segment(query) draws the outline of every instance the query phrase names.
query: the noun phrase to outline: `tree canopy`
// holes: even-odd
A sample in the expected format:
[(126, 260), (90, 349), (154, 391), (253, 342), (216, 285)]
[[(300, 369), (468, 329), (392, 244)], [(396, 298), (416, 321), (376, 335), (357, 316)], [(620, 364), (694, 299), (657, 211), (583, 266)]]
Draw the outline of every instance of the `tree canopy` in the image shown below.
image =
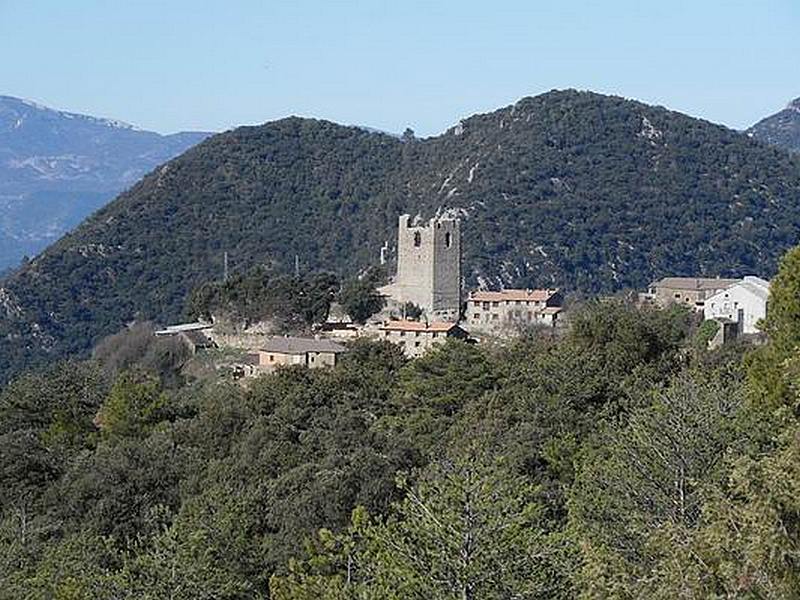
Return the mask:
[(356, 340), (335, 368), (286, 367), (242, 385), (222, 372), (188, 376), (183, 363), (152, 362), (150, 351), (96, 353), (98, 361), (68, 362), (17, 378), (0, 392), (0, 589), (7, 598), (189, 598), (295, 600), (521, 598), (793, 598), (800, 595), (800, 423), (800, 352), (790, 333), (798, 328), (794, 289), (798, 266), (793, 252), (783, 262), (770, 300), (769, 340), (758, 348), (736, 345), (712, 351), (696, 343), (699, 323), (683, 310), (642, 309), (611, 299), (577, 308), (564, 336), (524, 336), (499, 348), (452, 340), (411, 361), (392, 343)]

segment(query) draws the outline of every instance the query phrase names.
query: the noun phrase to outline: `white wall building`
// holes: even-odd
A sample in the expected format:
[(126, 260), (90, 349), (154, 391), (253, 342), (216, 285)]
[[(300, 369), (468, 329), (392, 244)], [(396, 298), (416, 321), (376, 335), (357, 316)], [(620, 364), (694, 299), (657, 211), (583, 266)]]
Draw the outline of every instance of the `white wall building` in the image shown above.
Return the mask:
[(758, 333), (757, 323), (766, 316), (770, 286), (769, 282), (754, 276), (746, 276), (741, 280), (727, 288), (707, 298), (704, 304), (704, 316), (706, 320), (717, 318), (723, 318), (737, 322), (741, 333), (747, 334)]

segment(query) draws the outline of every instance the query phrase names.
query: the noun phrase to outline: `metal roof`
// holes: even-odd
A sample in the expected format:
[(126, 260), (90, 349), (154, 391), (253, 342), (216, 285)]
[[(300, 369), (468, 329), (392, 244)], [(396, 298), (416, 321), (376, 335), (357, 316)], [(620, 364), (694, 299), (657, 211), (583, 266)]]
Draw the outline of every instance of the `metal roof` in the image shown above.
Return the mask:
[(166, 328), (156, 331), (154, 335), (175, 335), (179, 333), (193, 331), (200, 331), (212, 328), (213, 324), (198, 322), (192, 322), (194, 323), (189, 323), (167, 326)]

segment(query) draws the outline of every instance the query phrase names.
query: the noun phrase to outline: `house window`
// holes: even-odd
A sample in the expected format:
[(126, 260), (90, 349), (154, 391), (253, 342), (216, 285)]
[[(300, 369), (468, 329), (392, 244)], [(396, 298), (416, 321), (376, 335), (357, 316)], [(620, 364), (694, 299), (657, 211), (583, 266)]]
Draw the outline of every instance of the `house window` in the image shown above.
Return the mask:
[(681, 297), (680, 293), (675, 293), (674, 296), (676, 299), (680, 299)]
[(493, 314), (492, 315), (492, 320), (497, 320), (499, 317), (500, 316), (496, 313), (495, 313)]
[(311, 355), (310, 356), (310, 362), (315, 362), (315, 356)]
[(405, 331), (400, 331), (399, 334), (400, 337), (404, 337), (405, 335)]
[(493, 301), (492, 304), (493, 307), (495, 307), (499, 306), (499, 301)]
[(483, 302), (482, 306), (483, 308), (483, 310), (489, 310), (490, 308), (490, 303), (488, 302)]
[(390, 336), (390, 331), (385, 331), (385, 336), (388, 337)]
[(415, 337), (419, 337), (420, 336), (420, 332), (418, 331), (416, 332), (415, 333)]
[(414, 345), (416, 346), (414, 347), (420, 347), (421, 343), (422, 342), (416, 341)]
[(432, 335), (433, 338), (437, 338), (438, 336), (438, 332), (433, 332)]
[(269, 355), (269, 362), (274, 362), (274, 355)]

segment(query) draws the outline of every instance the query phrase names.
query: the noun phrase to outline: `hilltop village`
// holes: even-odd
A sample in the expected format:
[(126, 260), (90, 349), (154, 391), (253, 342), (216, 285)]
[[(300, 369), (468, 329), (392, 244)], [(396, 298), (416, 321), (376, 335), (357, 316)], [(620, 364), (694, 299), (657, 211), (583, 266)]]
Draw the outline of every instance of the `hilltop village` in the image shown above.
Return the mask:
[[(240, 358), (230, 365), (237, 377), (249, 377), (272, 371), (279, 366), (302, 365), (311, 368), (334, 366), (352, 339), (363, 338), (388, 341), (400, 346), (407, 357), (415, 358), (451, 338), (464, 340), (470, 343), (500, 342), (534, 329), (558, 334), (570, 318), (563, 292), (555, 288), (524, 289), (472, 290), (464, 294), (460, 220), (454, 216), (437, 216), (424, 223), (406, 214), (399, 217), (396, 248), (398, 269), (388, 284), (377, 289), (383, 308), (361, 323), (357, 323), (338, 305), (332, 306), (326, 321), (317, 328), (313, 336), (276, 335), (261, 324), (235, 330), (218, 318), (168, 326), (155, 332), (156, 337), (177, 337), (193, 355), (213, 348), (230, 349), (238, 352)], [(759, 340), (758, 322), (766, 316), (770, 283), (754, 275), (740, 279), (667, 277), (653, 283), (637, 297), (637, 303), (665, 308), (675, 304), (686, 307), (711, 324), (710, 346), (715, 347), (743, 337)], [(381, 265), (386, 263), (387, 244), (381, 251)]]

